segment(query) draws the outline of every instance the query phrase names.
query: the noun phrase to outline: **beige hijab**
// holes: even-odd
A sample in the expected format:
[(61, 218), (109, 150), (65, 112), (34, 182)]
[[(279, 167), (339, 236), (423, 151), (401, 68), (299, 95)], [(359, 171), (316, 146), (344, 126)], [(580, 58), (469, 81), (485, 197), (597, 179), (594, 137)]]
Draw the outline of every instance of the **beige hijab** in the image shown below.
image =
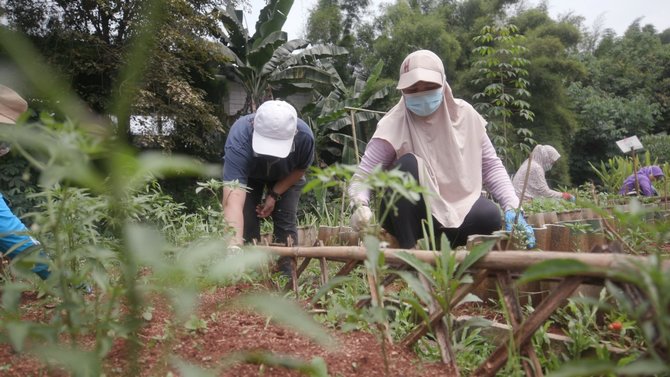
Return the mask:
[(419, 163), (419, 182), (435, 194), (428, 198), (433, 216), (445, 227), (455, 228), (461, 225), (477, 199), (481, 196), (482, 184), (482, 154), (481, 141), (485, 133), (486, 121), (465, 101), (454, 98), (451, 89), (447, 83), (442, 60), (435, 54), (426, 50), (419, 50), (408, 55), (401, 65), (400, 72), (399, 89), (406, 88), (418, 81), (436, 82), (437, 72), (444, 89), (443, 102), (435, 112), (425, 117), (419, 117), (407, 109), (403, 98), (382, 118), (373, 137), (388, 141), (395, 149), (397, 157), (410, 153), (415, 155)]

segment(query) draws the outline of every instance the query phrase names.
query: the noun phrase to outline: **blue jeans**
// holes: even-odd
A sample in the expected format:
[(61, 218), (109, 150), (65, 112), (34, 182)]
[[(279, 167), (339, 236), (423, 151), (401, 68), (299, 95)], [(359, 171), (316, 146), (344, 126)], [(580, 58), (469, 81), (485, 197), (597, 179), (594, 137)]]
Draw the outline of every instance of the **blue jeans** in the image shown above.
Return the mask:
[[(33, 238), (25, 234), (28, 230), (18, 217), (14, 215), (6, 203), (1, 193), (0, 195), (0, 250), (4, 256), (12, 260), (27, 249), (37, 246), (40, 243)], [(41, 278), (45, 280), (49, 277), (50, 273), (47, 265), (43, 263), (36, 263), (32, 270)], [(42, 250), (40, 256), (46, 257)]]

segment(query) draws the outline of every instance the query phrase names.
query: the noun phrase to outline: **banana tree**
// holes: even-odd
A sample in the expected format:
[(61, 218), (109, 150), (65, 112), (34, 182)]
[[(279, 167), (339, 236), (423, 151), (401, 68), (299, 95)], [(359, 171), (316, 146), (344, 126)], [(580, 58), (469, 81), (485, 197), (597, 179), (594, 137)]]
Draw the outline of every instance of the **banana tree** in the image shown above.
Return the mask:
[(343, 87), (342, 81), (326, 60), (332, 57), (348, 54), (347, 50), (339, 46), (321, 45), (313, 45), (302, 39), (287, 40), (287, 35), (282, 29), (294, 0), (270, 0), (266, 6), (261, 10), (254, 34), (250, 36), (240, 22), (233, 8), (219, 9), (219, 17), (225, 30), (220, 37), (223, 42), (220, 46), (221, 50), (231, 61), (222, 68), (222, 75), (238, 82), (244, 87), (247, 95), (245, 106), (240, 113), (255, 111), (257, 106), (265, 100), (280, 95), (284, 97), (300, 91), (321, 90), (334, 87)]
[[(389, 101), (390, 87), (379, 80), (384, 63), (380, 60), (373, 68), (366, 79), (358, 75), (355, 80), (352, 88), (335, 87), (327, 96), (322, 96), (313, 104), (309, 105), (302, 109), (303, 116), (311, 127), (314, 133), (317, 146), (317, 163), (325, 162), (323, 152), (326, 152), (344, 163), (356, 163), (355, 150), (363, 151), (367, 141), (374, 131), (377, 123), (384, 113), (375, 109), (386, 109)], [(356, 129), (354, 138), (353, 133), (352, 122)], [(358, 145), (354, 149), (354, 139)]]

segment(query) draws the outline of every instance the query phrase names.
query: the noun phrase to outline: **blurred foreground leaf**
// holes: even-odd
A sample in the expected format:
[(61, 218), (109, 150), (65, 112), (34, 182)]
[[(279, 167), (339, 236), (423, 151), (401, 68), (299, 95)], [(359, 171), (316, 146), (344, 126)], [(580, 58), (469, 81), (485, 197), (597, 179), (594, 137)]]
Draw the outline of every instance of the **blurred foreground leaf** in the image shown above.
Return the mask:
[(557, 259), (555, 260), (545, 261), (532, 266), (525, 271), (516, 284), (522, 284), (533, 281), (541, 280), (554, 277), (560, 277), (576, 275), (581, 275), (588, 272), (594, 271), (594, 268), (576, 260), (566, 259)]
[(243, 305), (249, 307), (256, 312), (266, 315), (278, 323), (288, 327), (290, 329), (295, 330), (309, 337), (319, 343), (320, 345), (328, 347), (333, 345), (334, 341), (327, 332), (297, 305), (290, 300), (275, 296), (265, 295), (248, 295), (238, 300)]
[(606, 375), (611, 373), (620, 376), (630, 376), (653, 375), (670, 372), (667, 366), (660, 361), (650, 360), (640, 360), (624, 366), (618, 366), (613, 362), (602, 360), (578, 360), (569, 362), (558, 370), (550, 373), (546, 377), (586, 377)]

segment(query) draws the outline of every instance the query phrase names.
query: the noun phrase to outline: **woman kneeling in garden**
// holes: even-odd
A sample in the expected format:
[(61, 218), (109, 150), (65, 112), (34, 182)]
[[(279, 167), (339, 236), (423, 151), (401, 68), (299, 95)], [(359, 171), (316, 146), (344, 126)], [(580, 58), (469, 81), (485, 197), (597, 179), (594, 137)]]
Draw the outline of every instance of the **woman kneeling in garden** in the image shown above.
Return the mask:
[[(402, 93), (402, 99), (380, 121), (377, 129), (370, 141), (349, 190), (356, 209), (352, 217), (352, 227), (359, 228), (371, 220), (372, 214), (368, 206), (370, 193), (360, 183), (378, 164), (385, 168), (396, 168), (409, 173), (423, 186), (435, 195), (427, 196), (437, 238), (445, 233), (453, 247), (466, 244), (468, 236), (474, 234), (489, 234), (503, 227), (499, 207), (481, 195), (484, 184), (504, 210), (507, 229), (511, 230), (519, 202), (509, 177), (485, 130), (486, 121), (470, 104), (454, 97), (448, 84), (441, 59), (431, 51), (419, 50), (407, 55), (400, 68), (400, 77), (397, 87)], [(424, 198), (415, 203), (401, 198), (395, 205), (398, 210), (383, 220), (383, 227), (397, 239), (401, 248), (414, 248), (418, 239), (423, 238), (422, 221), (427, 218)], [(519, 215), (518, 222), (524, 227), (529, 246), (534, 246), (533, 229)]]
[(625, 179), (622, 187), (619, 192), (622, 195), (637, 195), (638, 193), (644, 196), (655, 196), (659, 194), (653, 186), (653, 182), (657, 180), (661, 180), (664, 178), (664, 174), (661, 168), (655, 165), (640, 168), (637, 173), (629, 176)]
[(544, 197), (569, 200), (568, 201), (575, 202), (575, 198), (571, 193), (555, 191), (549, 188), (545, 176), (546, 172), (550, 170), (558, 159), (561, 157), (560, 153), (553, 147), (549, 145), (536, 145), (531, 154), (532, 158), (526, 159), (521, 165), (514, 176), (513, 183), (516, 193), (520, 198), (525, 185), (525, 190), (523, 194), (525, 200), (530, 200), (534, 198)]

